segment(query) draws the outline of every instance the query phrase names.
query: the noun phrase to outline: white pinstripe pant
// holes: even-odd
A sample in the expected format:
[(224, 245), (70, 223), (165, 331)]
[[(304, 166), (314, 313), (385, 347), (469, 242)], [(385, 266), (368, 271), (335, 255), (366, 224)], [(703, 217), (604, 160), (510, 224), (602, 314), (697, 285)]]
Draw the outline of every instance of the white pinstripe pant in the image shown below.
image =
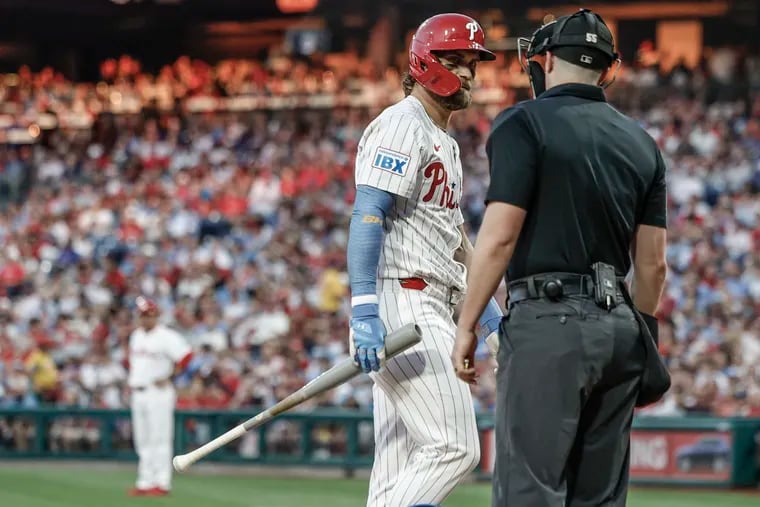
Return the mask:
[(375, 453), (369, 488), (367, 507), (406, 507), (416, 504), (439, 504), (447, 497), (457, 484), (475, 468), (480, 458), (480, 447), (471, 393), (468, 385), (456, 378), (450, 360), (455, 334), (455, 324), (452, 317), (453, 309), (442, 294), (437, 293), (431, 285), (423, 291), (402, 289), (397, 280), (379, 280), (380, 314), (388, 333), (414, 321), (422, 328), (423, 341), (401, 355), (389, 360), (383, 370), (373, 374)]

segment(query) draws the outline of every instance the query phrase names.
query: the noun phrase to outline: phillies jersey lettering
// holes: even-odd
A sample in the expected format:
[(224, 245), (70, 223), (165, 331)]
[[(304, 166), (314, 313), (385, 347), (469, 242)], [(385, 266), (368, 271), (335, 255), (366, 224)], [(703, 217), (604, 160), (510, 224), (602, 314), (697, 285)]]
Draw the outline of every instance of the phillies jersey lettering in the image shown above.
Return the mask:
[(429, 189), (423, 198), (423, 202), (429, 202), (439, 195), (439, 205), (452, 209), (459, 208), (459, 201), (454, 202), (455, 196), (454, 188), (457, 184), (448, 182), (448, 175), (445, 168), (441, 162), (432, 162), (424, 171), (425, 178), (431, 180)]
[(465, 267), (453, 259), (453, 253), (461, 244), (460, 226), (464, 220), (459, 206), (462, 196), (462, 171), (458, 146), (455, 140), (432, 122), (418, 99), (411, 96), (385, 109), (365, 130), (358, 146), (355, 170), (356, 184), (371, 186), (396, 194), (395, 203), (384, 225), (386, 233), (378, 269), (380, 278), (404, 278), (419, 277), (465, 290)]

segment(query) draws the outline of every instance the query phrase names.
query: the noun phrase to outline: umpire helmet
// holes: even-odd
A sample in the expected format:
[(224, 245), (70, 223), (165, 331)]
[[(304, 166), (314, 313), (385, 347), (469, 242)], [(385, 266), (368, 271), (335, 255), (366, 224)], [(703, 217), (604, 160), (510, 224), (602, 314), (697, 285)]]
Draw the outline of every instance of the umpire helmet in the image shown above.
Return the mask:
[(447, 97), (456, 93), (461, 87), (460, 78), (443, 66), (435, 55), (435, 51), (479, 50), (481, 61), (495, 60), (495, 55), (484, 47), (485, 37), (482, 27), (472, 18), (463, 14), (453, 13), (446, 13), (433, 16), (426, 20), (419, 26), (412, 39), (409, 50), (409, 73), (419, 84), (429, 91), (437, 95)]
[[(520, 63), (529, 77), (534, 96), (538, 96), (545, 91), (545, 72), (543, 66), (546, 52), (550, 51), (561, 59), (584, 68), (604, 71), (598, 84), (606, 88), (614, 81), (614, 75), (620, 65), (619, 55), (615, 50), (613, 36), (603, 19), (597, 14), (588, 9), (580, 9), (578, 12), (561, 17), (542, 26), (535, 31), (530, 39), (520, 37), (517, 44)], [(607, 79), (609, 70), (613, 63), (618, 63), (611, 79)]]

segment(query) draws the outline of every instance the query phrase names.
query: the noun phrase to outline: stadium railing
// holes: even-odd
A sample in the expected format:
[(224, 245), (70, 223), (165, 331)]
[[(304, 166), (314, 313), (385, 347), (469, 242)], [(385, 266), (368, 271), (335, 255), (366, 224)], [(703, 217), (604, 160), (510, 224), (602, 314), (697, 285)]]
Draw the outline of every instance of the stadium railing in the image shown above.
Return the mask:
[[(719, 487), (751, 487), (760, 485), (760, 418), (666, 417), (639, 417), (634, 420), (630, 449), (631, 478), (633, 483)], [(203, 462), (284, 466), (314, 466), (342, 468), (348, 476), (357, 469), (371, 466), (373, 450), (372, 414), (368, 412), (333, 408), (321, 408), (287, 413), (212, 454)], [(99, 459), (131, 461), (136, 459), (132, 444), (129, 410), (48, 408), (44, 409), (0, 409), (0, 459)], [(175, 453), (183, 453), (193, 449), (257, 413), (256, 409), (227, 411), (206, 411), (180, 410), (175, 413), (174, 438)], [(480, 414), (478, 420), (481, 436), (482, 460), (475, 474), (480, 478), (487, 479), (492, 471), (495, 441), (492, 414)]]

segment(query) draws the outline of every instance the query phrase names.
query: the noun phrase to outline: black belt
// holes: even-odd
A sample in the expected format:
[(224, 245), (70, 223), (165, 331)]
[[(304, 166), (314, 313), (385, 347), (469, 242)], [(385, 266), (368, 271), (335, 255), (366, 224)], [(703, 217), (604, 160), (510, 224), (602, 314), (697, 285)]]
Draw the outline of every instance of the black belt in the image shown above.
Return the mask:
[[(545, 298), (556, 300), (564, 296), (584, 296), (593, 297), (594, 291), (594, 283), (591, 275), (568, 273), (542, 273), (515, 280), (508, 284), (508, 304), (511, 305), (523, 300)], [(618, 289), (616, 295), (619, 302), (623, 300), (623, 293)], [(623, 281), (624, 277), (617, 280)]]

